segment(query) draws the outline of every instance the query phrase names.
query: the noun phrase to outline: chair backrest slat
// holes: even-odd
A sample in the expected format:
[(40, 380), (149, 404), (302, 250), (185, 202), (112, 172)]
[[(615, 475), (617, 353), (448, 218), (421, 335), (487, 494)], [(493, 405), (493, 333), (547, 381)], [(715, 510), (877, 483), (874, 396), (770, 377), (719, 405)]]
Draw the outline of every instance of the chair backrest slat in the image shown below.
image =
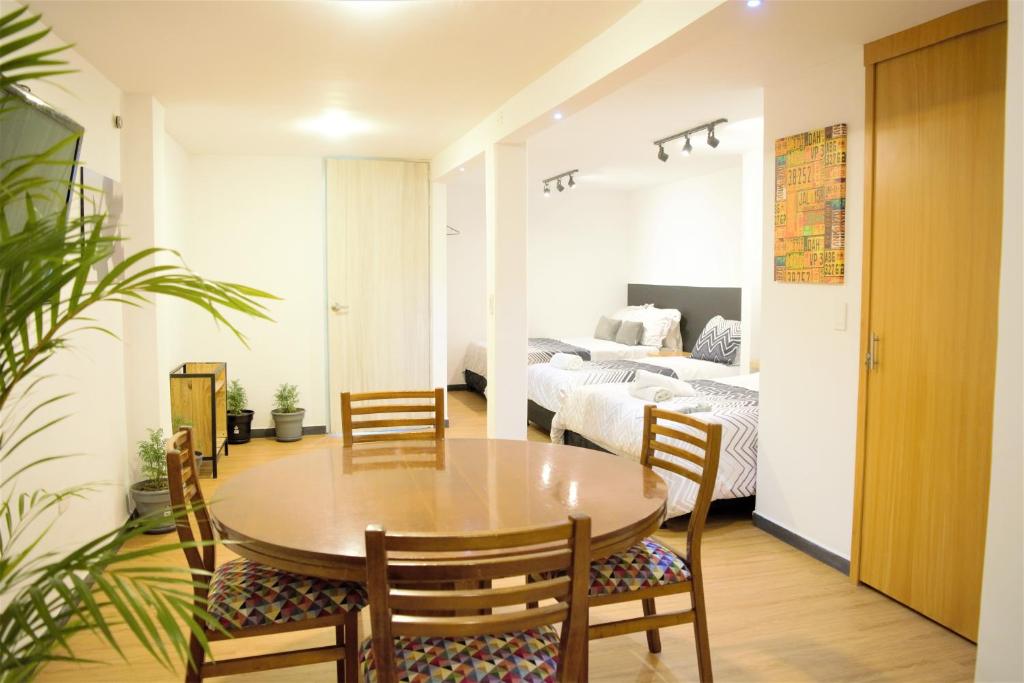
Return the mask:
[[(451, 638), (505, 633), (561, 623), (559, 681), (579, 681), (582, 675), (587, 624), (587, 593), (589, 589), (590, 518), (575, 514), (565, 524), (493, 534), (443, 535), (391, 534), (373, 525), (366, 530), (367, 576), (375, 662), (393, 662), (395, 636)], [(378, 666), (378, 680), (385, 683), (396, 680), (394, 666)], [(523, 583), (493, 587), (492, 581), (517, 576)], [(524, 576), (551, 572), (554, 577), (526, 584)], [(541, 600), (554, 601), (532, 606)]]
[[(700, 572), (700, 542), (717, 479), (721, 445), (722, 427), (719, 423), (702, 421), (690, 415), (659, 409), (652, 405), (646, 405), (644, 415), (644, 431), (641, 461), (644, 466), (664, 469), (691, 480), (699, 487), (687, 528), (687, 548), (686, 559), (694, 571)], [(658, 452), (673, 456), (684, 462), (674, 462), (658, 455)], [(674, 439), (677, 443), (667, 443), (658, 437)]]
[[(176, 516), (176, 529), (180, 540), (185, 546), (184, 551), (190, 568), (197, 571), (213, 572), (215, 565), (214, 535), (199, 479), (199, 471), (194, 450), (191, 427), (185, 427), (167, 440), (165, 444), (169, 493)], [(193, 530), (193, 520), (199, 532), (198, 539)]]
[[(348, 392), (341, 393), (342, 427), (344, 446), (350, 446), (356, 443), (367, 443), (389, 441), (426, 440), (444, 440), (444, 389), (437, 388), (430, 391), (407, 391), (354, 393)], [(371, 433), (357, 430), (382, 429), (390, 431)], [(420, 413), (432, 413), (432, 417), (414, 417)], [(378, 402), (401, 400), (401, 404)], [(414, 431), (393, 431), (417, 427)], [(426, 403), (415, 403), (411, 400), (427, 400)], [(392, 414), (405, 414), (399, 417), (385, 417)], [(368, 419), (352, 419), (357, 416), (368, 416)], [(356, 405), (372, 401), (376, 405)]]

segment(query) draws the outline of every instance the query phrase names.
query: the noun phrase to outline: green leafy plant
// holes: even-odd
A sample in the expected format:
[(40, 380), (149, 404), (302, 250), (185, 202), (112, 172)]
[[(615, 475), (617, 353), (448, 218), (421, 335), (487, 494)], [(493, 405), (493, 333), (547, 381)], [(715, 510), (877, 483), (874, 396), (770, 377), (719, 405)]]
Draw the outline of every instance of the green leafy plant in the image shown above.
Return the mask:
[[(46, 381), (44, 365), (76, 335), (89, 329), (115, 336), (87, 315), (98, 304), (146, 305), (157, 294), (186, 301), (203, 309), (244, 343), (244, 337), (225, 315), (227, 311), (269, 320), (263, 302), (273, 296), (245, 285), (207, 280), (190, 271), (175, 253), (153, 247), (132, 253), (96, 280), (94, 267), (107, 262), (120, 238), (104, 232), (102, 213), (70, 218), (63, 201), (49, 202), (53, 197), (80, 196), (88, 189), (73, 185), (66, 149), (73, 138), (25, 156), (4, 160), (0, 167), (0, 583), (0, 683), (33, 679), (48, 661), (84, 661), (75, 648), (74, 634), (91, 631), (124, 657), (121, 643), (111, 627), (122, 624), (150, 655), (169, 669), (187, 657), (190, 630), (209, 648), (205, 638), (189, 626), (196, 619), (214, 629), (218, 626), (203, 607), (194, 604), (194, 586), (208, 577), (145, 559), (183, 547), (176, 543), (122, 550), (124, 545), (167, 522), (163, 518), (135, 520), (69, 550), (45, 551), (42, 544), (47, 533), (61, 521), (60, 505), (93, 492), (96, 486), (85, 482), (58, 491), (26, 490), (22, 477), (28, 471), (72, 456), (56, 454), (37, 457), (24, 454), (24, 445), (43, 432), (59, 428), (66, 416), (51, 416), (67, 394), (39, 398)], [(66, 47), (39, 49), (38, 44), (49, 32), (23, 7), (0, 16), (0, 86), (5, 87), (71, 72), (59, 55)], [(67, 172), (54, 172), (62, 164)]]
[(153, 430), (148, 429), (148, 438), (137, 443), (137, 452), (141, 466), (141, 471), (143, 479), (139, 486), (144, 490), (158, 491), (167, 489), (167, 475), (165, 441), (162, 429)]
[(296, 385), (284, 383), (279, 386), (274, 396), (274, 407), (277, 412), (284, 413), (294, 413), (298, 411), (298, 407), (299, 393)]
[(238, 380), (232, 380), (226, 393), (227, 413), (234, 415), (241, 415), (247, 407), (248, 403), (247, 394), (245, 389)]

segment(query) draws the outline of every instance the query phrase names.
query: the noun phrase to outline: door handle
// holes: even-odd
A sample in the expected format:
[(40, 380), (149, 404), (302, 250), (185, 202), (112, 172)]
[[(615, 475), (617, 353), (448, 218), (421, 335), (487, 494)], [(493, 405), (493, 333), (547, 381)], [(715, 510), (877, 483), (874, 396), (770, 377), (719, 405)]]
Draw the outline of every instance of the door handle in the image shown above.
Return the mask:
[(868, 371), (876, 370), (880, 366), (878, 349), (880, 338), (876, 333), (871, 333), (869, 341), (868, 350), (866, 354), (865, 363)]
[(333, 302), (330, 308), (335, 313), (340, 313), (347, 312), (350, 306), (344, 305), (337, 302)]

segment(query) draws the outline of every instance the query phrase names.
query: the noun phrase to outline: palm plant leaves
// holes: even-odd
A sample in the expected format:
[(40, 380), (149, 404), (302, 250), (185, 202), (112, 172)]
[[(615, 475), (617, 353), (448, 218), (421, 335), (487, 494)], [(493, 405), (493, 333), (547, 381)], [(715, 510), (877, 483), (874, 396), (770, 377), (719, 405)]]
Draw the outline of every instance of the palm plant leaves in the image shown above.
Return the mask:
[[(129, 632), (157, 661), (169, 668), (188, 656), (188, 636), (193, 633), (206, 648), (207, 642), (197, 624), (219, 628), (193, 594), (210, 577), (144, 560), (164, 552), (180, 552), (183, 544), (169, 543), (124, 552), (123, 546), (167, 521), (163, 518), (136, 520), (65, 553), (44, 551), (42, 540), (58, 519), (62, 502), (89, 494), (94, 488), (86, 483), (56, 491), (19, 491), (19, 478), (26, 470), (71, 456), (64, 454), (13, 458), (32, 437), (59, 426), (65, 416), (51, 414), (66, 395), (36, 398), (46, 378), (38, 372), (57, 351), (69, 345), (70, 335), (87, 329), (113, 334), (87, 317), (88, 310), (102, 303), (116, 302), (134, 306), (145, 305), (155, 294), (178, 298), (202, 308), (244, 343), (244, 337), (228, 316), (229, 312), (269, 320), (264, 302), (276, 297), (242, 284), (206, 280), (189, 270), (176, 252), (147, 248), (130, 255), (97, 280), (95, 267), (108, 261), (119, 238), (105, 230), (103, 214), (69, 217), (62, 198), (88, 190), (71, 184), (71, 163), (64, 160), (73, 137), (36, 152), (0, 163), (0, 471), (0, 596), (0, 682), (31, 680), (48, 661), (82, 661), (75, 651), (72, 635), (89, 630), (123, 656), (115, 625)], [(49, 31), (23, 7), (0, 16), (0, 88), (72, 72), (60, 55), (70, 46), (38, 47)], [(162, 252), (172, 263), (151, 265)], [(0, 105), (0, 127), (8, 109)], [(64, 166), (66, 172), (54, 174), (54, 166)]]

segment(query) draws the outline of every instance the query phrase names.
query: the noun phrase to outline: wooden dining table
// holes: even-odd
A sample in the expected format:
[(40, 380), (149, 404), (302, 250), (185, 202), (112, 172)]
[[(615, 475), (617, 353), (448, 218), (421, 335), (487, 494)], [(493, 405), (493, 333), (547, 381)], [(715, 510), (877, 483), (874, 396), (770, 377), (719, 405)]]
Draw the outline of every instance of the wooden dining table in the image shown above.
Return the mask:
[(345, 447), (334, 439), (304, 453), (254, 467), (222, 483), (209, 505), (214, 528), (238, 555), (287, 571), (334, 579), (365, 581), (365, 529), (373, 523), (393, 532), (482, 533), (515, 530), (564, 522), (574, 512), (586, 513), (592, 520), (591, 554), (595, 558), (625, 549), (660, 527), (666, 513), (667, 485), (656, 473), (631, 460), (588, 449), (536, 442), (488, 439), (451, 439), (434, 442), (405, 442)]

